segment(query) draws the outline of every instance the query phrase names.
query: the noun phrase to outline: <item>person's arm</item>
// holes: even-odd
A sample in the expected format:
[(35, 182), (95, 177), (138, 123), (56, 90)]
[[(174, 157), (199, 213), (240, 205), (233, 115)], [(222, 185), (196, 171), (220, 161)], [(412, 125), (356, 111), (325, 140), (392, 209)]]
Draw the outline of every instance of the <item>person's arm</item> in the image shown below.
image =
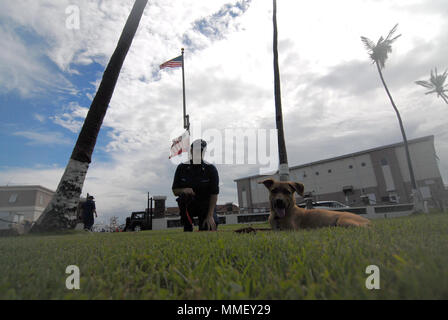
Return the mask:
[(214, 211), (217, 203), (218, 195), (216, 194), (214, 194), (210, 196), (210, 198), (209, 207), (206, 221), (207, 221), (209, 226), (209, 230), (216, 230), (216, 224), (213, 217)]
[(195, 194), (192, 188), (177, 188), (172, 190), (174, 195), (176, 196), (180, 196), (182, 194), (188, 194), (194, 196)]
[(192, 188), (187, 187), (184, 182), (181, 181), (181, 177), (182, 165), (179, 165), (176, 170), (173, 181), (172, 188), (173, 193), (175, 196), (179, 196), (183, 194), (186, 194), (194, 196), (195, 194)]

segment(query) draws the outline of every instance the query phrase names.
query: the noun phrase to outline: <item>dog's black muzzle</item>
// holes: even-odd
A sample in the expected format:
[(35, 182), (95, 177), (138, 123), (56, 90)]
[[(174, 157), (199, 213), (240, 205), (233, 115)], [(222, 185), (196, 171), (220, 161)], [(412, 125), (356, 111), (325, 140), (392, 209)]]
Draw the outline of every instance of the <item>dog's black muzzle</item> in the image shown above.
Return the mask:
[(286, 211), (286, 205), (284, 201), (280, 199), (277, 199), (272, 202), (272, 204), (273, 208), (276, 214), (276, 218), (281, 218), (285, 217)]
[(284, 201), (280, 199), (277, 199), (273, 202), (274, 208), (283, 209), (287, 208), (286, 207), (286, 205)]

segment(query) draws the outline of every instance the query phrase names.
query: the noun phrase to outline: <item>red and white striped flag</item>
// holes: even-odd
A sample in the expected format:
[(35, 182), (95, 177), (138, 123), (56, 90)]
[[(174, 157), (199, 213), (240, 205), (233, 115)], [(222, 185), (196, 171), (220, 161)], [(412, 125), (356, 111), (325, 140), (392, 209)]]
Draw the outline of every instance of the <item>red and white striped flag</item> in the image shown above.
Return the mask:
[(170, 159), (176, 156), (180, 155), (184, 152), (188, 152), (189, 151), (190, 143), (190, 138), (189, 133), (187, 130), (184, 134), (173, 140), (172, 139), (173, 142), (171, 148), (171, 154), (169, 158)]
[(171, 68), (182, 67), (183, 61), (183, 56), (181, 55), (162, 64), (160, 67), (161, 70), (165, 68)]

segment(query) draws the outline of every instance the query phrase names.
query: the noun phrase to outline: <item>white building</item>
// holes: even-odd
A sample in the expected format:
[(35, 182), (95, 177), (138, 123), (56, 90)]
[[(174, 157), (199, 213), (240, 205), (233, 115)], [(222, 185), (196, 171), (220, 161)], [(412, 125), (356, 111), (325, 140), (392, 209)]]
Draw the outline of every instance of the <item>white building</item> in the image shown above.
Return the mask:
[[(332, 158), (297, 166), (290, 167), (290, 179), (305, 184), (305, 195), (311, 196), (315, 201), (324, 200), (335, 200), (354, 207), (368, 204), (372, 205), (408, 203), (412, 202), (410, 177), (403, 143), (397, 143)], [(438, 167), (436, 151), (434, 145), (434, 136), (428, 136), (408, 141), (417, 186), (430, 207), (441, 208), (448, 205), (446, 192), (442, 178)], [(257, 183), (268, 176), (253, 175), (248, 177), (236, 179), (238, 194), (239, 205), (241, 209), (247, 208), (250, 212), (255, 208), (268, 207), (268, 193), (264, 185)], [(277, 174), (272, 177), (279, 179)]]
[(53, 191), (41, 186), (0, 186), (0, 230), (10, 229), (11, 228), (19, 223), (32, 222), (37, 220), (51, 200), (54, 193)]

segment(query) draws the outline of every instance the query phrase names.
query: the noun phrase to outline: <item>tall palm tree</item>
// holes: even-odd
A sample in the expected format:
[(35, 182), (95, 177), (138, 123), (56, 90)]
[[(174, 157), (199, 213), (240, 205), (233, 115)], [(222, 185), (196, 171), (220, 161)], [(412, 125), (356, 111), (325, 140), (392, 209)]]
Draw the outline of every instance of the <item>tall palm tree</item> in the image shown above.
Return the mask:
[(385, 68), (385, 63), (388, 57), (388, 54), (392, 52), (392, 44), (395, 40), (401, 36), (401, 35), (396, 36), (392, 38), (392, 37), (398, 27), (397, 23), (390, 31), (388, 35), (385, 39), (381, 36), (376, 44), (368, 38), (362, 36), (361, 39), (369, 53), (371, 59), (376, 65), (380, 78), (397, 116), (404, 143), (408, 167), (410, 175), (411, 184), (414, 201), (416, 203), (418, 194), (417, 193), (417, 188), (407, 140), (402, 120), (399, 112), (396, 106), (388, 88), (386, 84), (381, 70)]
[(136, 0), (121, 35), (116, 48), (103, 75), (101, 83), (85, 120), (77, 141), (68, 164), (57, 188), (57, 190), (51, 201), (42, 214), (33, 226), (31, 232), (42, 232), (64, 230), (74, 228), (77, 217), (76, 213), (85, 178), (87, 173), (98, 135), (116, 85), (123, 64), (136, 32), (148, 0)]
[(280, 181), (289, 181), (289, 171), (287, 157), (283, 125), (281, 97), (280, 73), (279, 69), (278, 56), (278, 40), (277, 17), (277, 7), (276, 0), (273, 0), (273, 17), (274, 37), (273, 42), (274, 64), (274, 93), (275, 97), (276, 119), (276, 124), (278, 132), (278, 141), (279, 163), (279, 175)]
[(424, 87), (428, 89), (430, 89), (431, 90), (425, 93), (426, 94), (437, 93), (437, 97), (441, 97), (444, 101), (444, 102), (448, 104), (448, 95), (444, 92), (448, 92), (448, 84), (445, 85), (445, 81), (447, 77), (448, 73), (448, 68), (443, 74), (439, 75), (437, 72), (437, 68), (435, 68), (434, 71), (432, 69), (430, 75), (430, 80), (428, 81), (416, 81), (415, 83)]

